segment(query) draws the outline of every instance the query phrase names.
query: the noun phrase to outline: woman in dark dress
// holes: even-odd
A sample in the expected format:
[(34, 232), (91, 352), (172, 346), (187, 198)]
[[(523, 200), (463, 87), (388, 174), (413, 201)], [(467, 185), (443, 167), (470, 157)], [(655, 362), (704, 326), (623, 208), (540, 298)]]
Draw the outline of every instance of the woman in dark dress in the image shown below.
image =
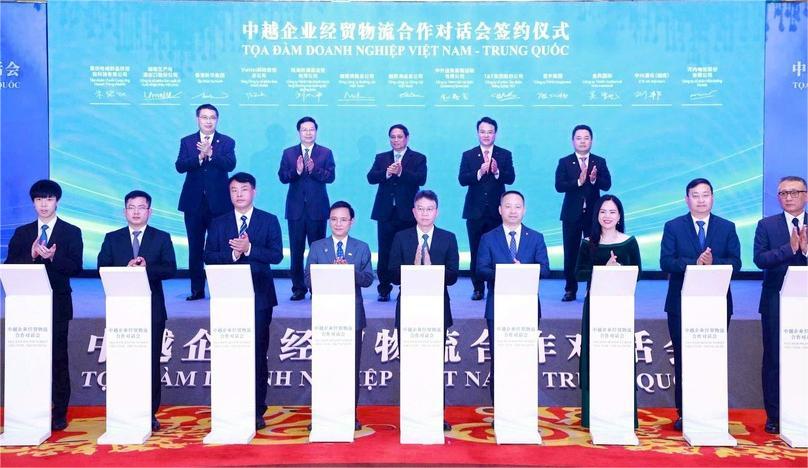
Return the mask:
[[(593, 222), (590, 237), (583, 240), (579, 252), (576, 268), (577, 280), (587, 282), (587, 292), (583, 307), (581, 337), (581, 353), (579, 373), (579, 379), (582, 397), (581, 425), (589, 428), (589, 327), (590, 299), (589, 294), (593, 265), (626, 266), (637, 266), (641, 269), (640, 251), (636, 239), (625, 234), (624, 214), (622, 204), (617, 197), (608, 194), (601, 197), (595, 204), (593, 212), (597, 222)], [(635, 427), (637, 426), (636, 405), (636, 392), (635, 395)]]

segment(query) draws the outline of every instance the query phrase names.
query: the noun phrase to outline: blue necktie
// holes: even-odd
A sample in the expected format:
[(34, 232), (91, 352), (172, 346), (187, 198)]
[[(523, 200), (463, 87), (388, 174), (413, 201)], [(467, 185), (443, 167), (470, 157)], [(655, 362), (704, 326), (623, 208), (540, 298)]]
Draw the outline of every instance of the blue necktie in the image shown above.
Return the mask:
[(512, 257), (515, 261), (517, 254), (517, 248), (515, 238), (516, 232), (514, 231), (510, 231), (509, 234), (510, 237), (509, 248)]
[(246, 215), (242, 215), (240, 218), (242, 222), (241, 226), (240, 226), (238, 234), (240, 238), (246, 231), (248, 227), (247, 224), (247, 219), (248, 219)]
[(140, 244), (138, 238), (139, 234), (140, 236), (141, 231), (133, 231), (132, 234), (133, 234), (132, 245), (133, 254), (133, 258), (137, 258), (139, 253)]
[(39, 238), (38, 243), (44, 246), (47, 245), (48, 240), (46, 231), (48, 230), (49, 226), (44, 224), (41, 228), (41, 234)]
[(706, 240), (706, 236), (704, 228), (705, 222), (703, 221), (695, 221), (698, 226), (698, 234), (697, 232), (699, 244), (702, 251), (705, 249)]
[(337, 249), (336, 254), (337, 258), (344, 258), (343, 242), (342, 241), (338, 241), (337, 244)]
[(424, 258), (425, 258), (428, 247), (428, 240), (429, 236), (428, 234), (424, 234), (422, 235), (423, 243), (421, 247), (421, 257), (420, 264), (424, 266)]

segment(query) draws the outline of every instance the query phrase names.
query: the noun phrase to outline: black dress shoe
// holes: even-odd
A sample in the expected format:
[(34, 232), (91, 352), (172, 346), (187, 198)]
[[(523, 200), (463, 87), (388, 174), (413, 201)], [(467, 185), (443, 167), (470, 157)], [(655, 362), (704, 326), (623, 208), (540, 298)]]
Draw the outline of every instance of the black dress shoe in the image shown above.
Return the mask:
[(452, 426), (446, 421), (444, 420), (443, 424), (443, 428), (444, 432), (447, 432), (452, 430)]
[(186, 297), (186, 301), (191, 301), (200, 300), (205, 298), (205, 296), (204, 292), (193, 292), (192, 294)]
[(294, 292), (290, 298), (291, 301), (300, 301), (304, 299), (305, 299), (306, 293), (304, 292)]
[(566, 291), (561, 300), (564, 302), (575, 301), (576, 299), (576, 292)]
[(263, 416), (260, 416), (255, 418), (255, 426), (256, 430), (260, 430), (265, 428), (266, 424), (263, 418)]
[(389, 302), (390, 298), (390, 294), (389, 293), (383, 294), (380, 293), (378, 296), (377, 301), (380, 302)]
[(152, 432), (155, 432), (160, 430), (161, 426), (159, 422), (155, 416), (153, 416), (151, 422), (151, 426)]
[(68, 424), (66, 418), (55, 418), (53, 419), (52, 420), (52, 431), (61, 431), (67, 428)]
[(674, 423), (674, 429), (678, 431), (682, 431), (683, 429), (683, 422), (682, 418), (678, 418)]
[(476, 301), (482, 300), (483, 298), (483, 293), (484, 292), (475, 290), (472, 295), (471, 298), (471, 300)]
[(779, 423), (769, 420), (767, 420), (764, 429), (766, 433), (773, 434), (779, 434)]

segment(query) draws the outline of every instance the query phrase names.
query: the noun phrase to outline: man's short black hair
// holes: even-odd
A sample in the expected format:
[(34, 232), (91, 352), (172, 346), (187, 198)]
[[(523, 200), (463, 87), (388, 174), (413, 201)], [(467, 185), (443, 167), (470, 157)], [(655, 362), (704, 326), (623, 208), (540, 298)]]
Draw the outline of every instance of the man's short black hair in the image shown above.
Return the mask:
[(476, 127), (478, 131), (480, 129), (479, 128), (482, 123), (486, 123), (493, 126), (494, 128), (495, 134), (498, 129), (498, 126), (496, 121), (490, 117), (484, 116), (478, 121)]
[(296, 125), (297, 130), (300, 131), (301, 125), (307, 122), (310, 122), (314, 124), (316, 130), (318, 129), (318, 125), (316, 121), (312, 117), (308, 116), (305, 116), (298, 120), (298, 121)]
[(416, 193), (414, 200), (414, 204), (419, 200), (423, 198), (430, 200), (435, 202), (437, 209), (438, 205), (438, 196), (434, 191), (430, 190), (421, 190)]
[(697, 178), (692, 180), (687, 184), (686, 189), (686, 196), (689, 196), (689, 191), (698, 185), (702, 184), (706, 184), (710, 188), (710, 192), (713, 193), (713, 187), (709, 180), (705, 178)]
[(580, 130), (586, 130), (589, 134), (591, 140), (593, 137), (593, 133), (591, 128), (587, 125), (583, 124), (578, 124), (580, 125), (576, 125), (572, 131), (572, 138), (574, 139), (576, 132)]
[(48, 179), (42, 179), (35, 182), (31, 187), (29, 191), (29, 194), (32, 201), (37, 198), (46, 198), (55, 197), (57, 201), (61, 199), (62, 194), (62, 190), (58, 183)]
[(508, 190), (501, 195), (500, 200), (500, 204), (501, 204), (505, 197), (512, 194), (517, 195), (522, 199), (523, 205), (525, 201), (525, 199), (524, 195), (520, 192), (515, 190)]
[(152, 203), (152, 198), (147, 192), (140, 190), (134, 190), (125, 195), (124, 200), (125, 203), (124, 206), (127, 206), (130, 199), (141, 197), (146, 199), (149, 209)]
[(254, 176), (248, 173), (244, 172), (239, 172), (234, 174), (229, 178), (228, 182), (228, 186), (234, 181), (241, 183), (249, 183), (254, 190), (256, 187), (256, 180)]
[(196, 116), (199, 117), (201, 111), (205, 109), (214, 111), (214, 114), (215, 112), (217, 119), (219, 115), (218, 110), (214, 105), (207, 103), (199, 106), (196, 110)]
[(402, 124), (394, 124), (389, 128), (388, 132), (388, 136), (390, 136), (391, 132), (395, 129), (399, 129), (404, 133), (405, 137), (409, 137), (409, 132), (407, 128), (407, 127)]
[(349, 203), (345, 201), (340, 200), (335, 202), (330, 206), (329, 213), (334, 210), (340, 208), (347, 208), (349, 212), (350, 216), (352, 220), (355, 218), (355, 213), (353, 208)]
[(787, 176), (783, 177), (779, 180), (778, 185), (784, 182), (801, 182), (803, 186), (804, 187), (808, 188), (808, 184), (807, 184), (805, 179), (801, 177), (797, 176)]

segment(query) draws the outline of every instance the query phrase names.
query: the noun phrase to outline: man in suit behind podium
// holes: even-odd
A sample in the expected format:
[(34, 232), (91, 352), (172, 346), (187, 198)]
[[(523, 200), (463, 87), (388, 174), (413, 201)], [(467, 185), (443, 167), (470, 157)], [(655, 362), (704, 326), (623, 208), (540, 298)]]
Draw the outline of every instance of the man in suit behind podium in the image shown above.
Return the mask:
[(592, 129), (586, 125), (577, 125), (572, 132), (573, 153), (559, 159), (555, 174), (555, 187), (557, 192), (564, 193), (564, 197), (561, 212), (564, 259), (565, 293), (561, 301), (575, 301), (578, 287), (575, 268), (582, 237), (588, 237), (592, 221), (591, 208), (600, 197), (600, 192), (611, 189), (611, 177), (605, 159), (590, 152), (593, 138)]
[(759, 306), (763, 346), (762, 375), (762, 385), (764, 402), (767, 418), (764, 429), (768, 433), (774, 434), (779, 433), (780, 364), (779, 359), (780, 307), (780, 292), (789, 266), (808, 266), (808, 230), (805, 210), (808, 190), (805, 179), (794, 176), (787, 176), (780, 180), (777, 190), (778, 200), (784, 212), (761, 219), (756, 226), (754, 242), (754, 263), (764, 272), (764, 276)]
[(396, 124), (390, 127), (388, 134), (392, 150), (376, 155), (374, 163), (367, 175), (368, 183), (379, 184), (370, 218), (377, 221), (378, 247), (378, 257), (377, 272), (379, 281), (378, 288), (378, 301), (388, 302), (392, 286), (388, 270), (388, 261), (393, 238), (397, 232), (415, 226), (416, 222), (412, 212), (412, 201), (416, 193), (425, 182), (427, 177), (426, 156), (408, 147), (409, 131), (403, 124)]
[(32, 185), (29, 192), (38, 219), (34, 222), (20, 226), (16, 229), (8, 244), (8, 255), (4, 263), (11, 264), (41, 264), (45, 267), (53, 293), (52, 308), (52, 428), (55, 432), (67, 428), (67, 411), (71, 393), (68, 354), (68, 340), (69, 322), (73, 317), (72, 292), (70, 277), (78, 275), (82, 269), (83, 244), (81, 230), (77, 227), (57, 217), (56, 212), (62, 193), (61, 187), (55, 182), (50, 180), (39, 180)]
[(498, 127), (497, 122), (489, 117), (483, 117), (477, 123), (477, 134), (480, 145), (466, 151), (462, 155), (458, 178), (460, 185), (468, 188), (462, 215), (466, 222), (471, 260), (470, 268), (474, 290), (471, 300), (483, 300), (485, 283), (476, 272), (478, 246), (481, 236), (500, 224), (501, 220), (498, 210), (501, 196), (505, 191), (505, 185), (514, 184), (515, 174), (511, 152), (494, 144)]
[[(673, 426), (678, 430), (682, 430), (682, 413), (681, 320), (681, 294), (687, 265), (732, 265), (734, 273), (741, 270), (741, 249), (734, 223), (712, 214), (713, 200), (713, 187), (707, 179), (698, 178), (687, 183), (685, 200), (690, 212), (665, 223), (661, 242), (660, 265), (662, 271), (669, 273), (669, 282), (665, 305), (669, 332), (674, 350), (675, 400), (679, 418)], [(728, 288), (727, 297), (727, 326), (733, 311), (731, 292)]]
[[(360, 366), (362, 347), (362, 332), (366, 325), (366, 318), (361, 288), (369, 287), (374, 279), (369, 246), (361, 240), (347, 236), (354, 222), (355, 213), (350, 204), (344, 201), (337, 201), (330, 207), (329, 223), (331, 230), (331, 236), (313, 242), (310, 248), (306, 264), (305, 279), (307, 287), (311, 290), (311, 264), (354, 264), (355, 297), (355, 407), (358, 403), (360, 388), (359, 384)], [(355, 429), (360, 431), (361, 425), (357, 416), (355, 422)]]
[(316, 121), (311, 117), (305, 116), (296, 123), (301, 143), (284, 149), (278, 173), (281, 183), (289, 185), (286, 201), (285, 216), (287, 220), (290, 245), (290, 271), (292, 278), (292, 295), (289, 300), (295, 301), (304, 300), (307, 290), (304, 277), (303, 259), (307, 238), (309, 244), (325, 237), (326, 221), (329, 216), (329, 202), (326, 185), (335, 182), (335, 161), (331, 150), (315, 143), (318, 127)]
[[(540, 277), (549, 277), (550, 271), (548, 254), (542, 234), (525, 226), (522, 222), (526, 211), (524, 197), (519, 191), (507, 191), (502, 195), (499, 210), (502, 220), (502, 224), (482, 236), (477, 257), (477, 271), (481, 278), (488, 282), (488, 294), (486, 299), (485, 316), (491, 352), (491, 364), (489, 389), (493, 405), (494, 393), (494, 292), (497, 264), (540, 264)], [(541, 316), (541, 305), (537, 295), (538, 307), (537, 311), (539, 320)]]
[(233, 139), (216, 131), (219, 114), (215, 106), (207, 103), (197, 107), (196, 114), (199, 131), (182, 138), (175, 167), (177, 172), (186, 174), (179, 202), (178, 209), (183, 212), (188, 241), (189, 261), (189, 272), (191, 280), (191, 293), (186, 300), (204, 299), (205, 280), (203, 266), (203, 255), (206, 233), (210, 226), (211, 220), (233, 209), (228, 194), (228, 173), (234, 169), (236, 164), (235, 143)]
[(162, 281), (176, 275), (176, 260), (172, 241), (169, 233), (147, 225), (152, 212), (151, 206), (152, 198), (148, 193), (136, 189), (125, 196), (124, 212), (128, 226), (106, 234), (97, 259), (98, 267), (145, 267), (152, 296), (151, 301), (151, 318), (152, 322), (151, 343), (151, 356), (152, 430), (157, 431), (161, 427), (155, 415), (159, 409), (161, 397), (160, 359), (167, 315)]
[(256, 180), (251, 174), (240, 172), (230, 177), (229, 187), (230, 197), (234, 210), (213, 220), (205, 250), (205, 263), (229, 265), (241, 264), (250, 266), (255, 300), (255, 343), (256, 429), (260, 430), (266, 426), (263, 415), (267, 408), (266, 401), (268, 373), (267, 356), (269, 341), (269, 326), (271, 322), (273, 307), (277, 305), (277, 299), (270, 264), (279, 264), (283, 258), (282, 237), (277, 216), (256, 208), (253, 204), (256, 192)]

